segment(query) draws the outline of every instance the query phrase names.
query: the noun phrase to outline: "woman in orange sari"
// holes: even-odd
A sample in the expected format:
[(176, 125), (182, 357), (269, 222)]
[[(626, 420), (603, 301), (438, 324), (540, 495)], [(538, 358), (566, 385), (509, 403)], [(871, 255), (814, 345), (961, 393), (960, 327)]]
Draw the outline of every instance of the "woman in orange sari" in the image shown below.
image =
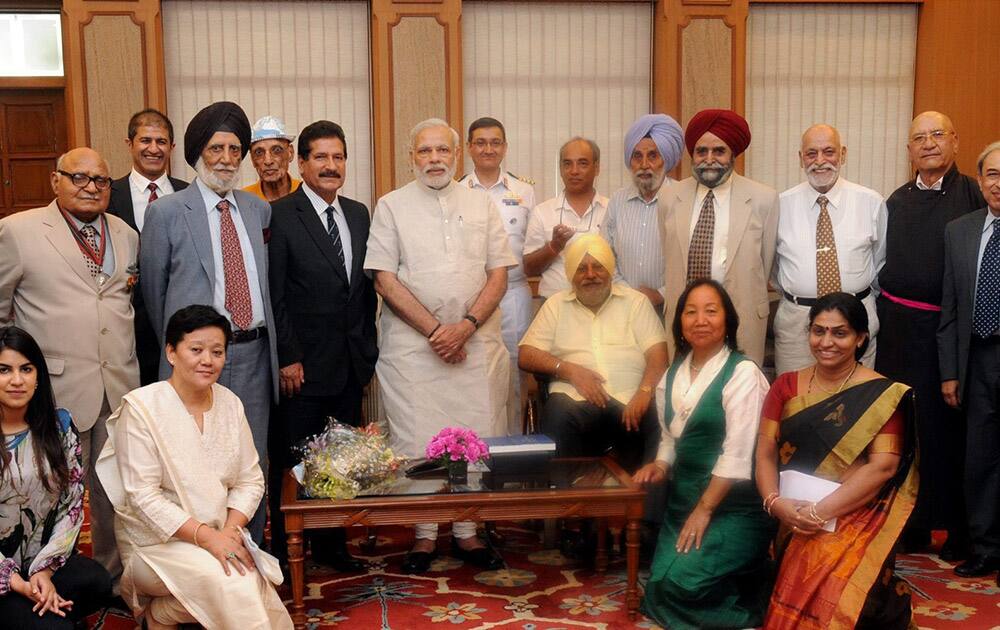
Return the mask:
[[(781, 565), (763, 628), (813, 630), (852, 628), (904, 629), (911, 624), (909, 588), (893, 574), (894, 548), (914, 504), (917, 486), (914, 440), (910, 423), (910, 387), (895, 383), (858, 363), (869, 342), (867, 314), (863, 305), (853, 294), (833, 293), (819, 298), (809, 312), (809, 344), (816, 363), (809, 368), (780, 375), (773, 385), (764, 404), (756, 454), (756, 481), (767, 511), (782, 524), (776, 545)], [(821, 501), (811, 503), (779, 495), (779, 471), (794, 470), (841, 484)], [(837, 519), (833, 533), (822, 529), (831, 519)]]

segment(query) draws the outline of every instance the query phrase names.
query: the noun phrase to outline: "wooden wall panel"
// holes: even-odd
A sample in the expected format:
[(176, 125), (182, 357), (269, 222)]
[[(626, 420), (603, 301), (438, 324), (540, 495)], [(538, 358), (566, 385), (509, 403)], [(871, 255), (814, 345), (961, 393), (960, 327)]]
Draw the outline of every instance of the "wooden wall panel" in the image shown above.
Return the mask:
[[(732, 76), (733, 72), (732, 28), (726, 24), (722, 18), (694, 18), (682, 30), (681, 44), (682, 50), (681, 95), (681, 120), (686, 123), (698, 111), (708, 108), (733, 108)], [(690, 162), (682, 159), (681, 166), (681, 178), (690, 174)]]
[[(88, 146), (95, 142), (106, 152), (114, 174), (121, 174), (121, 164), (129, 165), (124, 142), (128, 117), (138, 109), (152, 107), (165, 111), (166, 105), (163, 59), (162, 27), (160, 20), (160, 0), (64, 0), (62, 4), (64, 65), (66, 76), (66, 104), (69, 147)], [(90, 107), (97, 107), (97, 112), (91, 112)]]
[(394, 180), (396, 187), (413, 180), (408, 153), (409, 132), (417, 123), (428, 118), (445, 116), (447, 109), (446, 95), (447, 91), (445, 29), (433, 16), (403, 17), (391, 32), (392, 69), (394, 80), (392, 97), (393, 101), (393, 133), (392, 141), (395, 151), (393, 167)]
[(145, 74), (143, 64), (133, 62), (143, 58), (143, 29), (127, 15), (97, 15), (83, 27), (84, 56), (87, 61), (85, 71), (89, 135), (89, 145), (104, 156), (112, 174), (126, 173), (131, 167), (131, 157), (122, 144), (126, 134), (126, 123), (131, 115), (145, 107)]
[[(371, 0), (371, 24), (373, 144), (376, 149), (374, 157), (374, 190), (376, 199), (410, 179), (409, 170), (404, 171), (406, 181), (397, 181), (398, 155), (401, 151), (405, 154), (405, 140), (402, 147), (396, 145), (398, 137), (406, 138), (411, 124), (399, 132), (394, 109), (398, 100), (404, 108), (406, 116), (417, 116), (419, 112), (444, 118), (457, 130), (462, 129), (462, 90), (461, 17), (462, 0)], [(419, 57), (432, 54), (434, 61), (400, 60), (406, 68), (418, 68), (417, 72), (439, 73), (444, 76), (444, 84), (424, 85), (413, 77), (402, 76), (395, 71), (397, 54)], [(432, 40), (412, 41), (411, 29), (426, 29), (425, 35), (433, 31), (422, 22), (404, 25), (400, 44), (407, 42), (400, 53), (394, 49), (394, 31), (407, 18), (433, 18), (441, 27)], [(427, 108), (437, 101), (443, 88), (443, 110), (431, 113)], [(435, 50), (443, 44), (443, 59)], [(420, 109), (414, 109), (410, 99), (420, 103)], [(399, 122), (406, 127), (405, 119)]]
[(1000, 30), (1000, 0), (925, 0), (921, 8), (918, 26), (914, 114), (929, 110), (941, 111), (952, 118), (960, 138), (959, 167), (965, 173), (974, 174), (976, 157), (987, 144), (1000, 138), (1000, 104), (992, 80), (998, 70), (996, 35)]

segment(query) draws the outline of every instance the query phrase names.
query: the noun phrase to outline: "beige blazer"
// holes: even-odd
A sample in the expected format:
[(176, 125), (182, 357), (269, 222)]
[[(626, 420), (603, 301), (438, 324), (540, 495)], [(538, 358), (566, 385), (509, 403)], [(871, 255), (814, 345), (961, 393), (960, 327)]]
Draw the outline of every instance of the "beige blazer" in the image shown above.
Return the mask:
[[(767, 287), (775, 252), (778, 214), (778, 195), (776, 190), (733, 173), (733, 180), (724, 278), (719, 279), (732, 299), (740, 320), (737, 342), (740, 350), (759, 365), (763, 364), (766, 329), (769, 310)], [(696, 181), (690, 177), (673, 184), (659, 195), (659, 220), (665, 263), (665, 321), (668, 332), (672, 323), (677, 301), (686, 286), (688, 254), (696, 188)], [(671, 357), (674, 353), (673, 337), (668, 335)]]
[(118, 406), (124, 394), (140, 385), (136, 358), (132, 308), (128, 283), (129, 269), (136, 270), (138, 234), (117, 216), (107, 216), (115, 260), (115, 271), (102, 287), (93, 279), (82, 254), (54, 200), (47, 206), (17, 213), (0, 220), (0, 326), (15, 324), (27, 330), (39, 344), (45, 356), (57, 404), (68, 409), (79, 431), (87, 431), (95, 424), (106, 396), (112, 410)]

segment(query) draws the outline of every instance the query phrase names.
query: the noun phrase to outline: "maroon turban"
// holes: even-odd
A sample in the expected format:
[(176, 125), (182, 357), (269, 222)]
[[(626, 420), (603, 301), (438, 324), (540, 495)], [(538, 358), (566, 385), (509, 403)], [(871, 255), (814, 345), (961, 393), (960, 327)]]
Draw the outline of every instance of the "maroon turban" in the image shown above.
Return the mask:
[(707, 132), (711, 132), (722, 140), (732, 151), (735, 157), (743, 153), (749, 145), (751, 140), (751, 134), (747, 121), (742, 117), (731, 110), (717, 109), (707, 109), (699, 112), (691, 118), (687, 125), (685, 135), (685, 141), (689, 154), (693, 155), (696, 142)]

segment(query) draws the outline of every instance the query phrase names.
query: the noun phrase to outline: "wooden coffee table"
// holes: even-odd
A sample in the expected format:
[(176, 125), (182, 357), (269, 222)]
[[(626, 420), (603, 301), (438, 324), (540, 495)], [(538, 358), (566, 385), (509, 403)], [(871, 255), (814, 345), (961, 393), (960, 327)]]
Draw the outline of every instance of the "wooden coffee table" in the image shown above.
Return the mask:
[[(641, 521), (645, 491), (611, 458), (553, 459), (549, 487), (524, 487), (532, 484), (507, 483), (501, 490), (485, 487), (483, 474), (470, 472), (468, 486), (451, 487), (445, 479), (409, 479), (402, 475), (387, 495), (365, 496), (342, 501), (300, 498), (300, 487), (290, 471), (286, 472), (282, 489), (281, 508), (285, 518), (293, 599), (291, 615), (296, 628), (305, 628), (303, 530), (339, 527), (393, 525), (411, 525), (415, 523), (435, 523), (557, 518), (622, 518), (626, 521), (627, 575), (626, 604), (630, 619), (634, 619), (639, 605), (637, 585)], [(598, 527), (597, 569), (602, 572), (607, 566), (605, 533), (606, 527)]]

